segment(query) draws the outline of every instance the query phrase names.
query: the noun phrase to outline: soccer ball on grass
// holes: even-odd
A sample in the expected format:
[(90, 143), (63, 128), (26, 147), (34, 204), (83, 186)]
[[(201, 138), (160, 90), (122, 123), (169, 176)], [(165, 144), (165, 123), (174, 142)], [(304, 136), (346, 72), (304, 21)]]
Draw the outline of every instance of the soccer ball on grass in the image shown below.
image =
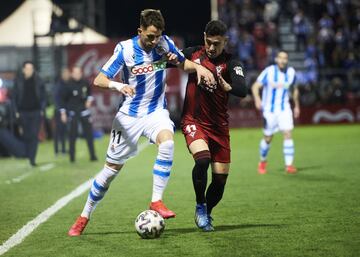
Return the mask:
[(158, 212), (151, 210), (145, 210), (138, 215), (135, 221), (135, 228), (139, 236), (144, 239), (152, 239), (160, 237), (160, 236), (164, 230), (165, 226), (165, 223), (163, 218)]

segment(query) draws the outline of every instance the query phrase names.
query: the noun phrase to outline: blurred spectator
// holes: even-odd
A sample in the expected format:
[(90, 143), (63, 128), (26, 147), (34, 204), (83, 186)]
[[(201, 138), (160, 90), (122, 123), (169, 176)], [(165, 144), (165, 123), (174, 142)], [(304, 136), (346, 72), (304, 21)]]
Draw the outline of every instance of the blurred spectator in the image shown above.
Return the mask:
[(13, 113), (12, 113), (10, 100), (8, 98), (7, 90), (3, 84), (3, 83), (0, 77), (0, 156), (13, 156), (21, 158), (22, 157), (27, 157), (24, 144), (20, 139), (16, 138), (12, 130), (13, 126)]
[(255, 54), (254, 41), (254, 40), (251, 34), (249, 34), (246, 30), (241, 33), (240, 32), (240, 37), (238, 41), (238, 55), (240, 60), (243, 64), (246, 69), (251, 69), (255, 68), (254, 65), (253, 59)]
[(35, 163), (38, 145), (38, 137), (41, 121), (41, 117), (43, 116), (46, 104), (45, 98), (46, 94), (44, 85), (42, 81), (35, 71), (34, 64), (30, 61), (24, 61), (21, 72), (19, 73), (15, 80), (14, 89), (14, 100), (16, 115), (19, 120), (19, 124), (21, 129), (21, 134), (25, 143), (27, 156), (29, 157), (31, 166), (36, 166), (36, 161)]
[(265, 4), (264, 13), (264, 20), (265, 22), (269, 22), (276, 21), (278, 17), (279, 11), (279, 5), (278, 1), (269, 1)]
[(326, 104), (334, 103), (343, 104), (346, 102), (346, 98), (345, 87), (343, 81), (338, 77), (334, 77), (330, 82), (328, 81), (322, 84), (320, 88), (320, 92), (319, 93), (322, 103), (328, 103)]
[(255, 24), (254, 32), (253, 32), (255, 44), (255, 59), (256, 65), (258, 69), (263, 69), (267, 64), (267, 47), (266, 36), (263, 24), (259, 23)]
[(300, 100), (301, 106), (311, 106), (317, 103), (318, 99), (317, 91), (316, 90), (315, 85), (311, 83), (308, 83), (302, 86), (299, 85), (300, 96)]
[(310, 31), (307, 19), (304, 15), (303, 10), (299, 10), (296, 14), (293, 19), (293, 30), (296, 37), (296, 49), (299, 51), (304, 51), (307, 45), (307, 41), (308, 37)]
[(332, 79), (331, 84), (331, 92), (329, 100), (329, 103), (334, 103), (343, 104), (347, 101), (346, 100), (345, 86), (343, 82), (339, 77), (336, 77)]
[[(309, 100), (305, 100), (310, 104), (315, 97), (323, 102), (330, 103), (331, 101), (340, 102), (350, 98), (353, 99), (360, 98), (360, 47), (360, 6), (359, 1), (349, 0), (292, 0), (288, 1), (262, 0), (251, 1), (247, 0), (219, 0), (219, 18), (224, 20), (233, 30), (231, 34), (231, 50), (238, 55), (248, 72), (258, 73), (260, 69), (269, 64), (275, 52), (282, 47), (278, 33), (278, 29), (285, 25), (279, 23), (292, 21), (294, 34), (296, 38), (296, 50), (300, 53), (296, 56), (301, 56), (302, 51), (305, 55), (304, 65), (300, 70), (298, 78), (304, 88), (304, 92)], [(347, 98), (335, 97), (342, 90)], [(236, 41), (237, 34), (237, 47), (233, 47)], [(340, 88), (333, 92), (334, 87)], [(308, 91), (313, 89), (313, 93)]]
[(54, 108), (55, 106), (54, 115), (55, 126), (54, 143), (54, 149), (56, 156), (59, 152), (59, 143), (61, 147), (61, 153), (64, 154), (66, 153), (66, 125), (65, 123), (61, 121), (61, 115), (60, 111), (61, 105), (61, 91), (65, 89), (65, 88), (68, 84), (70, 79), (70, 72), (68, 68), (64, 68), (61, 73), (61, 77), (57, 82), (54, 87)]
[(69, 122), (70, 127), (69, 134), (69, 146), (70, 162), (75, 162), (75, 147), (76, 141), (78, 134), (78, 124), (80, 120), (82, 126), (82, 130), (86, 139), (90, 157), (91, 162), (97, 160), (95, 153), (92, 128), (91, 121), (91, 115), (90, 108), (93, 101), (93, 97), (91, 96), (90, 83), (83, 78), (83, 74), (80, 67), (76, 66), (72, 68), (71, 74), (71, 78), (67, 86), (64, 87), (61, 94), (61, 119), (64, 123)]

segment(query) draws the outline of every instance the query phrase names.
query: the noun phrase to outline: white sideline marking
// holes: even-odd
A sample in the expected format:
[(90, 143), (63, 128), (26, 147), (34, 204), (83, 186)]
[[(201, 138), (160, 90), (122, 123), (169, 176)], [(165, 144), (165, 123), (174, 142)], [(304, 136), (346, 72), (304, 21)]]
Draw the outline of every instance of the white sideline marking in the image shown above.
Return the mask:
[(72, 200), (77, 197), (90, 188), (93, 178), (92, 178), (87, 181), (79, 186), (77, 188), (67, 195), (58, 200), (57, 202), (37, 216), (36, 218), (30, 221), (24, 226), (19, 230), (5, 242), (0, 246), (0, 256), (6, 252), (13, 247), (19, 244), (30, 234), (41, 224), (48, 220), (50, 217), (66, 205)]
[[(5, 181), (5, 184), (19, 183), (20, 182), (26, 178), (34, 173), (34, 171), (29, 171), (17, 177)], [(55, 167), (55, 164), (53, 163), (49, 163), (44, 165), (43, 165), (39, 167), (39, 170), (43, 172), (49, 171)]]
[[(0, 246), (0, 255), (2, 255), (15, 246), (19, 244), (29, 235), (41, 224), (45, 222), (54, 214), (74, 199), (79, 196), (90, 188), (93, 181), (93, 177), (87, 181), (79, 186), (74, 190), (67, 195), (63, 197), (50, 207), (38, 215), (35, 219), (31, 220)], [(147, 141), (139, 145), (139, 152), (145, 149), (149, 145)], [(29, 174), (31, 173), (26, 173)]]
[(55, 164), (53, 163), (49, 163), (41, 166), (40, 167), (39, 169), (41, 169), (39, 170), (44, 172), (52, 169), (55, 167)]
[(8, 184), (14, 183), (18, 183), (23, 180), (27, 177), (31, 175), (32, 173), (33, 172), (28, 172), (26, 173), (21, 175), (10, 180), (6, 180), (5, 183)]

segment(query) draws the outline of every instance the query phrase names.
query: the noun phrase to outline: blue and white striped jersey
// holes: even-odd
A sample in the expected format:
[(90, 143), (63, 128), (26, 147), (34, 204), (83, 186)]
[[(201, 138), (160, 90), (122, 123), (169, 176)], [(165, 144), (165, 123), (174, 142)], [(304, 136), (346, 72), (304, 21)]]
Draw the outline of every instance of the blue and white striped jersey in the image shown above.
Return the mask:
[(166, 66), (166, 62), (162, 56), (169, 52), (176, 54), (180, 62), (184, 62), (186, 57), (179, 51), (172, 40), (167, 35), (162, 35), (158, 44), (151, 52), (147, 53), (139, 46), (138, 42), (139, 36), (136, 36), (131, 39), (118, 43), (112, 56), (102, 68), (101, 72), (105, 74), (108, 78), (113, 78), (121, 71), (124, 82), (135, 87), (136, 94), (132, 97), (126, 97), (119, 110), (120, 111), (131, 116), (140, 117), (151, 113), (158, 109), (166, 108), (165, 90)]
[(258, 76), (257, 81), (263, 85), (262, 98), (262, 108), (264, 112), (275, 112), (282, 111), (290, 109), (289, 96), (289, 91), (290, 87), (294, 85), (296, 79), (295, 72), (294, 68), (289, 67), (284, 71), (280, 70), (277, 65), (270, 65), (262, 71), (260, 75)]

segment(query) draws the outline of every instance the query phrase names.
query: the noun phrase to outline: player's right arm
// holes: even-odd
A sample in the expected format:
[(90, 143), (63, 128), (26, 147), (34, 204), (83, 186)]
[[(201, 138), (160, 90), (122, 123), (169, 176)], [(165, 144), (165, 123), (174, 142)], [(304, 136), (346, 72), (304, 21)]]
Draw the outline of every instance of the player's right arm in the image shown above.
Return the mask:
[(103, 88), (108, 88), (116, 90), (123, 94), (127, 96), (133, 96), (135, 93), (135, 89), (129, 85), (112, 80), (116, 75), (123, 67), (125, 62), (123, 52), (123, 47), (120, 42), (116, 47), (112, 56), (102, 68), (97, 76), (94, 81), (94, 85)]
[(123, 95), (130, 96), (132, 97), (135, 93), (135, 91), (134, 87), (131, 87), (130, 85), (119, 82), (114, 81), (109, 79), (104, 73), (100, 72), (99, 73), (95, 79), (94, 81), (94, 85), (103, 88), (108, 88), (116, 90), (123, 94)]
[(260, 74), (257, 79), (254, 83), (251, 88), (255, 106), (257, 110), (261, 111), (262, 109), (262, 103), (260, 95), (260, 90), (267, 82), (268, 72), (268, 68), (265, 68)]
[(251, 88), (253, 97), (254, 99), (255, 106), (257, 110), (261, 110), (262, 108), (262, 104), (260, 96), (260, 89), (261, 89), (263, 85), (260, 82), (256, 81), (255, 82)]

